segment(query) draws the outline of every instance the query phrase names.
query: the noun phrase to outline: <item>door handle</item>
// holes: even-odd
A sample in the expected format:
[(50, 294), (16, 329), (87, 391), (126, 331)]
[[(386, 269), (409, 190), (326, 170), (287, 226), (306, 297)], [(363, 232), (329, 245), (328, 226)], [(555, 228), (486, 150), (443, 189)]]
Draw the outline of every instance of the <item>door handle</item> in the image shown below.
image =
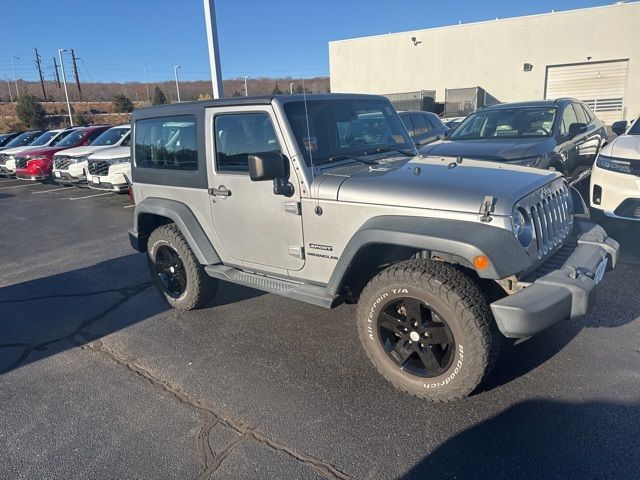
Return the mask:
[(220, 185), (219, 187), (215, 188), (210, 188), (209, 190), (209, 194), (213, 196), (226, 197), (231, 196), (231, 191), (227, 189), (224, 185)]

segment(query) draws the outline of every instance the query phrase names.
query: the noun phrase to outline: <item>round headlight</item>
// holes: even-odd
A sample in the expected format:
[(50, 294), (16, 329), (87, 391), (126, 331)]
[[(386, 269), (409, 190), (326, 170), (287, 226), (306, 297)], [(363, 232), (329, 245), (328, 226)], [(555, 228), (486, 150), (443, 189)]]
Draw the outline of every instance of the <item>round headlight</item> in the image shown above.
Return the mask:
[(531, 245), (533, 238), (533, 228), (531, 218), (525, 210), (519, 207), (514, 213), (513, 218), (513, 228), (514, 234), (523, 246), (526, 248)]

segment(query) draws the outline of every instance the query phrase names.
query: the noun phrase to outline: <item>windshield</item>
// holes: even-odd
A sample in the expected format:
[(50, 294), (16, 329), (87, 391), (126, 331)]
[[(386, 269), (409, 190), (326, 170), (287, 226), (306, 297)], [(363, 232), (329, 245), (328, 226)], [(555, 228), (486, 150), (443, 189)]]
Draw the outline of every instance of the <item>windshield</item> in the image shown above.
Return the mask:
[(86, 130), (76, 130), (67, 135), (64, 140), (63, 140), (57, 144), (57, 147), (70, 146), (75, 146), (86, 134)]
[(29, 145), (32, 141), (40, 135), (40, 131), (36, 132), (27, 132), (20, 135), (16, 137), (4, 147), (8, 148), (20, 147)]
[(396, 111), (388, 101), (380, 99), (353, 99), (315, 100), (309, 99), (306, 108), (303, 101), (286, 102), (284, 108), (286, 115), (307, 165), (311, 165), (311, 158), (316, 165), (338, 160), (348, 156), (354, 157), (374, 153), (379, 149), (387, 148), (413, 151), (414, 147)]
[(119, 128), (115, 127), (107, 130), (97, 137), (96, 140), (91, 143), (92, 146), (108, 146), (117, 144), (123, 136), (127, 135), (130, 130), (129, 128)]
[(465, 119), (450, 135), (450, 139), (464, 140), (498, 138), (544, 137), (551, 136), (557, 112), (556, 107), (515, 107), (513, 108), (495, 108), (476, 112)]
[(632, 126), (627, 133), (629, 135), (640, 135), (640, 117), (639, 117)]
[(45, 145), (54, 137), (60, 133), (61, 132), (55, 131), (49, 131), (44, 133), (35, 139), (30, 145), (31, 146), (41, 146)]

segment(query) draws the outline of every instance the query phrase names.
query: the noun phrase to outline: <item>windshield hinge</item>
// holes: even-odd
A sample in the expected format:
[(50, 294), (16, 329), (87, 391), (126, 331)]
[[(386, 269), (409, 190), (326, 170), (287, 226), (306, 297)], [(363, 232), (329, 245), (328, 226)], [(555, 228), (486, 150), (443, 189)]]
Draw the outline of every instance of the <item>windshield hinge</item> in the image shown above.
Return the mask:
[(485, 196), (480, 208), (479, 212), (481, 215), (480, 221), (488, 223), (492, 221), (491, 213), (494, 211), (494, 207), (496, 202), (496, 198), (492, 196)]
[(301, 215), (301, 203), (297, 201), (292, 201), (290, 202), (284, 202), (284, 208), (286, 212), (295, 214), (296, 215)]

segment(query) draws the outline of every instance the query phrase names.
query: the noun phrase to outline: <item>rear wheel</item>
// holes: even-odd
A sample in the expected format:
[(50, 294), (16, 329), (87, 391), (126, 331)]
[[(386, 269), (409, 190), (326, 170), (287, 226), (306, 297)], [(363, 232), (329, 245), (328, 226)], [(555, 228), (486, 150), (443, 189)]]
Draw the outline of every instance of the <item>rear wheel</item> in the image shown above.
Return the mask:
[(156, 228), (149, 237), (148, 244), (148, 265), (155, 286), (171, 306), (183, 310), (191, 310), (201, 308), (215, 295), (218, 285), (218, 280), (207, 275), (203, 267), (198, 261), (185, 239), (175, 224), (168, 224)]
[(487, 301), (476, 283), (465, 273), (446, 263), (417, 260), (412, 260), (391, 266), (371, 280), (360, 297), (357, 320), (359, 337), (367, 355), (379, 372), (398, 388), (419, 397), (435, 401), (449, 401), (467, 396), (478, 386), (492, 368), (497, 358), (499, 347), (499, 336)]

